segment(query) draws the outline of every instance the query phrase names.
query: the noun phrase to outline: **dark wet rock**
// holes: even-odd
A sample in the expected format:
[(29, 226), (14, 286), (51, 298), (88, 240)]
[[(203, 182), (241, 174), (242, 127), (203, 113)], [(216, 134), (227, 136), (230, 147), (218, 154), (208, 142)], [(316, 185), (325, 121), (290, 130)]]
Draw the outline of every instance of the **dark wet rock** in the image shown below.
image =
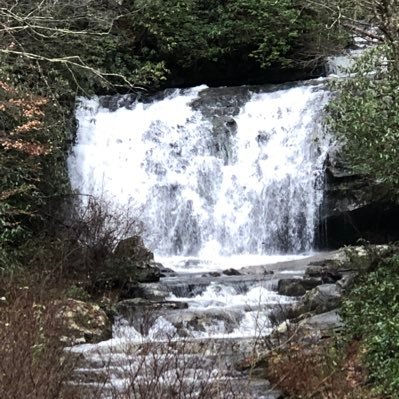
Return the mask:
[(106, 266), (104, 270), (100, 270), (96, 276), (96, 282), (99, 287), (105, 287), (111, 289), (117, 289), (121, 291), (125, 291), (137, 285), (137, 283), (144, 282), (158, 282), (161, 274), (159, 268), (160, 264), (153, 261), (137, 261), (132, 258), (123, 258), (109, 257), (106, 261)]
[(201, 276), (204, 277), (220, 277), (221, 275), (221, 273), (219, 272), (208, 272), (210, 273), (205, 273)]
[(302, 284), (307, 291), (312, 289), (322, 284), (322, 280), (321, 280), (317, 278), (303, 278), (302, 280)]
[(161, 264), (158, 264), (158, 268), (160, 272), (160, 277), (173, 277), (177, 276), (177, 273), (173, 270), (169, 268), (165, 267)]
[(277, 289), (279, 294), (281, 295), (290, 296), (301, 296), (305, 294), (306, 290), (301, 283), (301, 279), (285, 279), (283, 280), (279, 280)]
[(132, 312), (141, 311), (148, 311), (152, 310), (156, 311), (169, 310), (186, 309), (188, 308), (188, 304), (184, 302), (176, 301), (161, 301), (163, 302), (156, 301), (152, 301), (147, 299), (139, 298), (134, 298), (121, 301), (116, 304), (116, 309), (119, 314), (124, 315), (128, 315)]
[(306, 269), (305, 276), (322, 279), (320, 280), (325, 284), (332, 284), (336, 282), (341, 279), (343, 275), (338, 269), (338, 265), (334, 263), (324, 265), (314, 265), (310, 264)]
[(336, 248), (343, 245), (354, 244), (361, 238), (365, 239), (372, 243), (379, 244), (399, 239), (399, 231), (397, 227), (399, 223), (399, 205), (391, 201), (387, 188), (381, 183), (375, 181), (364, 175), (355, 174), (351, 169), (349, 164), (341, 155), (339, 149), (335, 148), (329, 152), (326, 164), (326, 183), (324, 193), (324, 198), (321, 210), (319, 243), (320, 247)]
[(159, 281), (163, 267), (160, 263), (155, 262), (153, 253), (146, 248), (140, 236), (133, 236), (120, 241), (112, 254), (108, 255), (104, 262), (104, 266), (96, 272), (96, 287), (102, 289), (118, 289), (121, 293), (122, 297), (127, 297), (129, 292), (134, 291), (138, 283), (155, 282)]
[(153, 301), (141, 298), (135, 298), (131, 299), (125, 300), (116, 304), (115, 308), (118, 315), (122, 317), (139, 332), (143, 335), (147, 335), (150, 329), (158, 317), (162, 316), (171, 311), (186, 309), (188, 308), (188, 304), (184, 302), (174, 301), (163, 301), (161, 302)]
[(342, 264), (342, 260), (340, 259), (336, 259), (326, 258), (324, 259), (323, 259), (312, 261), (307, 264), (310, 266), (319, 266), (324, 268), (333, 269), (338, 269)]
[(241, 274), (238, 270), (231, 268), (229, 269), (223, 270), (223, 274), (229, 276), (234, 276), (241, 275)]
[(115, 258), (132, 258), (138, 261), (153, 261), (154, 257), (153, 253), (146, 248), (143, 241), (141, 237), (136, 235), (122, 240), (118, 243), (115, 249), (113, 254)]
[(321, 278), (322, 274), (325, 269), (323, 266), (311, 265), (312, 266), (308, 266), (305, 271), (305, 275), (309, 277), (314, 277)]
[(304, 299), (304, 304), (308, 310), (313, 311), (317, 313), (321, 313), (329, 311), (337, 308), (340, 304), (342, 296), (342, 290), (335, 284), (324, 284), (315, 288), (307, 293)]
[(161, 302), (169, 295), (169, 291), (166, 286), (158, 282), (159, 283), (138, 283), (130, 285), (121, 292), (119, 296), (120, 300), (130, 299), (135, 298), (140, 298), (152, 301), (156, 301)]
[(299, 319), (303, 315), (309, 313), (306, 307), (300, 300), (300, 302), (289, 304), (283, 307), (275, 307), (271, 312), (269, 317), (272, 325), (279, 325), (286, 320), (292, 320)]
[(279, 280), (277, 290), (280, 295), (291, 296), (300, 296), (304, 295), (307, 291), (312, 289), (321, 284), (322, 284), (321, 280), (313, 278), (299, 279), (294, 278), (292, 279), (285, 279)]

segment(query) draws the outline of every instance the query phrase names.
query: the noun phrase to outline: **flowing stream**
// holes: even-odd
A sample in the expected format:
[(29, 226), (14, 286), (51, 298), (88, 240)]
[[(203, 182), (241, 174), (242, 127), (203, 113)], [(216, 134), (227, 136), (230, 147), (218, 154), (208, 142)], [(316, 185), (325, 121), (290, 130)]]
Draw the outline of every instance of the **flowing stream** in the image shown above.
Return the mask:
[[(114, 327), (113, 345), (123, 342), (161, 341), (173, 335), (193, 339), (245, 339), (270, 332), (269, 313), (275, 307), (290, 303), (292, 299), (280, 296), (275, 292), (277, 275), (251, 275), (251, 267), (307, 257), (312, 253), (319, 210), (323, 194), (323, 166), (331, 140), (322, 128), (322, 110), (328, 99), (328, 93), (320, 80), (307, 83), (284, 86), (217, 88), (199, 87), (181, 90), (168, 90), (144, 101), (128, 96), (79, 99), (76, 114), (79, 123), (75, 145), (69, 159), (69, 170), (72, 187), (83, 194), (90, 194), (110, 204), (115, 210), (128, 207), (136, 219), (143, 223), (145, 244), (155, 253), (156, 260), (178, 273), (164, 278), (153, 289), (163, 290), (171, 303), (186, 305), (153, 318), (144, 331), (132, 320), (121, 319)], [(280, 275), (301, 275), (301, 270), (279, 270)], [(227, 269), (239, 269), (246, 267), (245, 272), (235, 270), (223, 273)], [(109, 342), (95, 348), (109, 346)]]

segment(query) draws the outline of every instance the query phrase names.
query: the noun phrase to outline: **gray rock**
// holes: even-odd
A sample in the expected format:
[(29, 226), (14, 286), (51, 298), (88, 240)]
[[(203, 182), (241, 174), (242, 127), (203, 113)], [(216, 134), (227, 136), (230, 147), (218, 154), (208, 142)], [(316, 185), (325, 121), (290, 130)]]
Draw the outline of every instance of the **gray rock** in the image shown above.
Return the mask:
[(147, 299), (139, 298), (132, 298), (134, 299), (129, 299), (118, 302), (115, 307), (117, 312), (125, 318), (129, 320), (131, 316), (138, 312), (157, 312), (171, 310), (179, 310), (188, 308), (188, 304), (184, 302), (176, 301), (152, 301)]
[(304, 327), (309, 328), (321, 330), (334, 330), (339, 329), (343, 327), (343, 323), (337, 309), (309, 317), (301, 322), (300, 325)]
[(341, 266), (340, 262), (333, 260), (327, 260), (323, 262), (313, 262), (306, 268), (305, 275), (309, 277), (320, 278), (324, 284), (332, 284), (336, 282), (342, 278), (342, 273), (337, 269)]
[(303, 287), (301, 279), (281, 279), (283, 280), (279, 280), (278, 285), (277, 292), (278, 290), (279, 295), (292, 296), (301, 296), (305, 294), (307, 290)]
[(117, 314), (127, 320), (129, 324), (142, 334), (147, 335), (150, 329), (158, 317), (163, 316), (169, 312), (188, 308), (188, 304), (184, 302), (174, 301), (160, 301), (162, 302), (153, 301), (141, 298), (134, 298), (118, 302), (115, 307)]
[(324, 284), (315, 288), (307, 293), (304, 299), (304, 303), (308, 310), (313, 311), (317, 313), (321, 313), (329, 311), (334, 309), (338, 307), (340, 303), (342, 296), (342, 290), (335, 284)]
[(213, 308), (214, 309), (198, 310), (185, 310), (181, 312), (170, 312), (164, 316), (169, 321), (178, 329), (180, 335), (184, 332), (189, 335), (191, 330), (201, 331), (205, 331), (216, 324), (223, 323), (225, 333), (231, 333), (239, 324), (243, 316), (242, 312), (239, 310), (234, 311), (232, 310), (227, 312), (223, 309)]
[(355, 279), (355, 275), (351, 273), (350, 273), (343, 275), (342, 279), (337, 282), (337, 284), (342, 290), (346, 292), (347, 291), (354, 285)]
[(118, 243), (115, 249), (113, 254), (115, 258), (132, 258), (138, 261), (153, 261), (154, 257), (153, 253), (146, 248), (143, 241), (141, 237), (136, 235), (122, 240)]
[(277, 290), (280, 295), (293, 296), (301, 296), (305, 294), (309, 290), (314, 288), (322, 283), (321, 280), (312, 278), (304, 279), (299, 279), (293, 278), (295, 279), (283, 279), (279, 280)]
[(271, 320), (272, 325), (277, 325), (287, 320), (291, 320), (300, 318), (304, 314), (308, 313), (308, 311), (304, 304), (300, 301), (295, 303), (289, 304), (283, 307), (281, 306), (273, 308), (269, 316), (270, 322)]
[(222, 272), (224, 274), (228, 276), (232, 276), (241, 275), (241, 273), (235, 269), (231, 268), (229, 269), (227, 269)]

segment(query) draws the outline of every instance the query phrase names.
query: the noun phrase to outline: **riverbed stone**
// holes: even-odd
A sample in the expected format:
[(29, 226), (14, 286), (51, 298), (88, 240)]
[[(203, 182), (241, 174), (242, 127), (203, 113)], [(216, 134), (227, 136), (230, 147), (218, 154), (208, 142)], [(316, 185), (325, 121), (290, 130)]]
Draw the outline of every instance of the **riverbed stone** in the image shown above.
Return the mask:
[(301, 296), (305, 294), (309, 290), (314, 288), (322, 283), (320, 279), (310, 278), (302, 279), (296, 278), (291, 279), (283, 279), (279, 280), (277, 290), (280, 295), (291, 296)]
[(342, 319), (339, 314), (337, 309), (335, 309), (330, 311), (315, 315), (305, 319), (299, 323), (301, 327), (321, 330), (324, 331), (328, 330), (332, 330), (337, 331), (335, 330), (343, 328), (343, 323)]
[(323, 284), (313, 289), (306, 294), (304, 298), (304, 303), (308, 310), (313, 311), (317, 313), (321, 313), (329, 311), (334, 309), (338, 307), (341, 301), (342, 295), (342, 290), (335, 284)]
[(302, 284), (301, 279), (281, 279), (283, 280), (279, 280), (277, 290), (279, 295), (292, 296), (301, 296), (305, 294), (306, 293), (306, 289), (304, 288)]
[(115, 307), (117, 313), (121, 315), (128, 320), (130, 320), (139, 313), (160, 313), (171, 310), (179, 310), (188, 308), (188, 304), (184, 302), (176, 301), (154, 301), (146, 299), (140, 298), (131, 298), (133, 299), (128, 299), (118, 302)]
[(337, 283), (338, 286), (345, 292), (346, 292), (352, 288), (355, 282), (355, 274), (353, 273), (347, 273), (349, 274), (345, 274)]
[(135, 298), (131, 299), (127, 299), (117, 303), (115, 307), (118, 316), (124, 319), (139, 332), (143, 335), (147, 335), (152, 326), (159, 317), (164, 317), (167, 313), (175, 311), (180, 311), (188, 307), (188, 303), (177, 301), (154, 301), (141, 298)]
[(129, 237), (118, 242), (113, 254), (115, 258), (132, 258), (138, 261), (153, 261), (154, 257), (153, 253), (146, 248), (142, 239), (140, 236), (134, 235), (136, 236)]
[(332, 284), (336, 282), (342, 278), (342, 273), (338, 269), (339, 265), (334, 263), (328, 264), (324, 265), (311, 265), (306, 268), (305, 272), (305, 276), (316, 278), (320, 278), (324, 284)]
[(241, 275), (241, 273), (237, 270), (233, 268), (230, 268), (222, 271), (223, 274), (229, 276), (234, 276)]

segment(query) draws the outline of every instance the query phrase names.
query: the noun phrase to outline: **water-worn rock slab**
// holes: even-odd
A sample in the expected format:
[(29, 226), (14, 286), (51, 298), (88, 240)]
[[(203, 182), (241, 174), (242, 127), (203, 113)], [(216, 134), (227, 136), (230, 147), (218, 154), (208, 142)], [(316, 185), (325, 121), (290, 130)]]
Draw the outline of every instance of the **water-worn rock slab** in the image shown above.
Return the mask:
[(178, 301), (153, 301), (141, 298), (132, 298), (134, 299), (129, 299), (118, 302), (115, 306), (117, 313), (121, 315), (128, 320), (132, 319), (135, 315), (144, 313), (153, 314), (159, 314), (166, 311), (173, 310), (185, 309), (188, 307), (187, 303)]
[(300, 324), (303, 327), (321, 330), (335, 330), (343, 327), (343, 323), (337, 309), (316, 315), (310, 317), (302, 321)]
[[(247, 266), (237, 270), (244, 274), (253, 274), (264, 275), (271, 272), (274, 272), (274, 278), (284, 279), (291, 278), (296, 274), (302, 276), (305, 272), (306, 268), (312, 263), (330, 260), (342, 262), (347, 258), (343, 250), (336, 250), (338, 251), (321, 252), (311, 256), (293, 260), (275, 263), (252, 266)], [(289, 271), (292, 273), (287, 273)]]

